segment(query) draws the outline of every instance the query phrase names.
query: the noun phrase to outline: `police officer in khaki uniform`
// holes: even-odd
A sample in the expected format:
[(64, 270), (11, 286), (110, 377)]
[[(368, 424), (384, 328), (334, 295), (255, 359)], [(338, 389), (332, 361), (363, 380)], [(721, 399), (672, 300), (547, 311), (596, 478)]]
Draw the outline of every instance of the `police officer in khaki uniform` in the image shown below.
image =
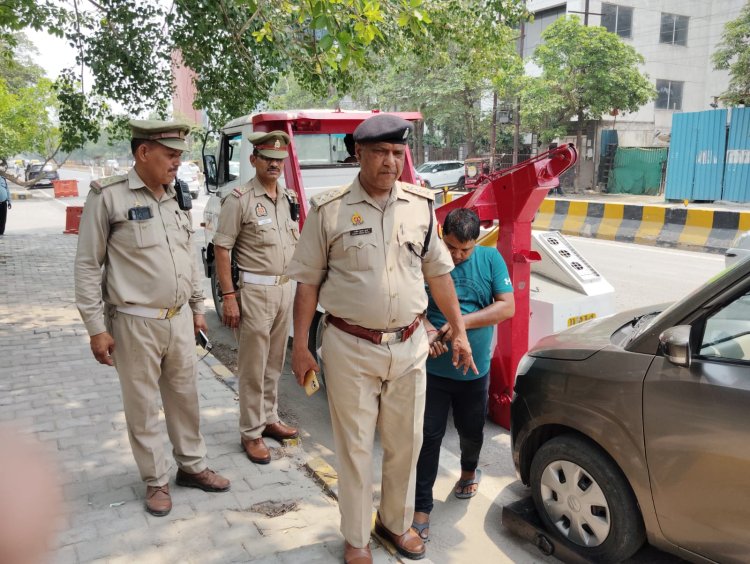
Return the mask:
[(293, 372), (301, 385), (308, 369), (319, 369), (306, 344), (318, 300), (327, 312), (327, 324), (321, 345), (338, 463), (341, 528), (345, 541), (344, 562), (362, 564), (372, 561), (368, 545), (372, 512), (372, 449), (376, 427), (383, 447), (382, 492), (375, 532), (393, 542), (400, 554), (416, 559), (425, 556), (425, 546), (411, 526), (414, 509), (415, 467), (421, 446), (425, 393), (425, 364), (429, 347), (421, 319), (427, 305), (425, 281), (453, 329), (454, 365), (475, 369), (450, 273), (453, 267), (450, 255), (437, 238), (430, 191), (398, 181), (405, 162), (405, 143), (413, 125), (395, 115), (379, 114), (360, 124), (354, 132), (355, 152), (361, 166), (359, 176), (348, 186), (316, 196), (287, 274), (298, 282), (294, 306)]
[(152, 515), (167, 515), (172, 507), (168, 484), (169, 465), (165, 458), (162, 439), (158, 426), (160, 393), (168, 432), (178, 466), (176, 481), (178, 485), (219, 493), (230, 489), (229, 481), (207, 468), (205, 443), (199, 430), (199, 408), (196, 381), (195, 332), (206, 328), (199, 272), (193, 250), (194, 231), (190, 212), (179, 208), (174, 181), (189, 128), (186, 124), (150, 120), (133, 120), (131, 146), (136, 165), (126, 174), (92, 182), (80, 223), (78, 246), (75, 262), (75, 287), (76, 303), (90, 337), (93, 355), (100, 363), (115, 366), (120, 380), (129, 439), (142, 479), (147, 483), (146, 508)]
[[(280, 441), (298, 436), (297, 430), (282, 423), (278, 415), (278, 382), (283, 368), (291, 321), (292, 287), (284, 271), (290, 262), (299, 237), (297, 197), (294, 192), (286, 189), (278, 180), (282, 173), (283, 161), (288, 155), (289, 136), (284, 131), (254, 132), (248, 137), (255, 147), (249, 160), (256, 171), (256, 176), (224, 198), (219, 216), (217, 231), (213, 238), (218, 276), (223, 298), (223, 323), (232, 328), (240, 327), (238, 366), (239, 370), (240, 432), (242, 446), (251, 462), (268, 464), (272, 457), (262, 437), (270, 437)], [(230, 255), (231, 251), (240, 271), (239, 290), (233, 287)]]

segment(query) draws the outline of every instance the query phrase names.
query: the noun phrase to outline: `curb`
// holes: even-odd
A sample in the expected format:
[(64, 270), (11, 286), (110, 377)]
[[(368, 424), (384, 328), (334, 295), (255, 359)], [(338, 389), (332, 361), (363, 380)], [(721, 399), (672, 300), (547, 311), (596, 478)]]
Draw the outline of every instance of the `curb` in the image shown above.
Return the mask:
[(556, 230), (568, 235), (578, 236), (649, 245), (717, 253), (723, 253), (740, 233), (750, 230), (750, 211), (732, 211), (696, 208), (597, 202), (593, 201), (544, 199), (531, 227), (545, 231)]
[[(304, 466), (327, 495), (338, 501), (337, 490), (337, 472), (320, 457), (305, 462)], [(199, 357), (199, 362), (202, 362), (210, 368), (214, 376), (229, 388), (236, 394), (238, 393), (238, 379), (233, 372), (226, 367), (222, 362), (209, 352), (208, 353), (201, 347), (196, 345), (196, 352)], [(288, 447), (301, 446), (301, 439), (292, 439), (284, 440), (281, 446)]]

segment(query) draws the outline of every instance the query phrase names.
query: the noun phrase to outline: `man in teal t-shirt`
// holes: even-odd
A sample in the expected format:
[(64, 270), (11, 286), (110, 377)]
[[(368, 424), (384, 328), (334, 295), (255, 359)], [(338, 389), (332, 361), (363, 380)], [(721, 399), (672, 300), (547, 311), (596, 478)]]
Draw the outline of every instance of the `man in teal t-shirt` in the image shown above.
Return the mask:
[(450, 350), (451, 330), (444, 317), (428, 293), (429, 300), (425, 324), (430, 344), (430, 357), (427, 362), (427, 385), (422, 447), (417, 465), (414, 527), (424, 540), (429, 536), (429, 515), (433, 507), (432, 491), (438, 470), (440, 446), (446, 429), (449, 407), (453, 409), (454, 422), (460, 438), (461, 458), (461, 479), (456, 483), (454, 494), (461, 499), (474, 497), (482, 474), (477, 467), (483, 440), (483, 430), (486, 416), (491, 346), (494, 327), (500, 322), (511, 317), (515, 310), (512, 285), (505, 262), (497, 249), (475, 245), (480, 233), (480, 222), (476, 213), (467, 209), (455, 209), (448, 214), (443, 225), (443, 240), (451, 254), (455, 267), (451, 273), (478, 372), (464, 373), (452, 366)]

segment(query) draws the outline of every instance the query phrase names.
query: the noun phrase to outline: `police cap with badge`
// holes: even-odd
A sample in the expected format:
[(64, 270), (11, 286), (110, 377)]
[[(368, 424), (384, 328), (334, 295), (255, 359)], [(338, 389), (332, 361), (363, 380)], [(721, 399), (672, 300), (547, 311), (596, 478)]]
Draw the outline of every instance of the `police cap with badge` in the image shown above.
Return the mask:
[(186, 138), (190, 130), (190, 126), (184, 122), (176, 121), (146, 120), (130, 120), (131, 136), (133, 140), (142, 139), (154, 141), (159, 143), (171, 149), (182, 151), (187, 151), (188, 147), (186, 142)]
[(355, 143), (365, 143), (386, 142), (396, 144), (406, 144), (408, 139), (409, 134), (413, 129), (412, 123), (398, 116), (390, 114), (378, 114), (362, 122), (354, 131), (353, 135)]
[[(189, 150), (185, 139), (190, 131), (190, 126), (186, 123), (178, 121), (146, 120), (129, 120), (132, 140), (147, 140), (156, 142), (172, 150), (185, 151)], [(175, 177), (175, 197), (181, 210), (188, 210), (192, 209), (192, 201), (187, 184)], [(141, 207), (129, 209), (129, 215), (133, 214), (139, 219), (147, 219), (151, 217), (150, 207), (147, 212)]]
[[(254, 152), (265, 158), (281, 160), (289, 156), (288, 149), (291, 140), (287, 133), (280, 130), (274, 130), (270, 132), (253, 132), (248, 135), (248, 140), (254, 145)], [(283, 193), (289, 203), (291, 220), (296, 221), (299, 219), (299, 212), (300, 208), (299, 204), (288, 190), (284, 190)]]
[(248, 140), (253, 144), (255, 151), (262, 156), (271, 159), (284, 159), (288, 157), (288, 147), (290, 143), (290, 137), (284, 132), (279, 130), (275, 130), (270, 132), (254, 132), (248, 135)]

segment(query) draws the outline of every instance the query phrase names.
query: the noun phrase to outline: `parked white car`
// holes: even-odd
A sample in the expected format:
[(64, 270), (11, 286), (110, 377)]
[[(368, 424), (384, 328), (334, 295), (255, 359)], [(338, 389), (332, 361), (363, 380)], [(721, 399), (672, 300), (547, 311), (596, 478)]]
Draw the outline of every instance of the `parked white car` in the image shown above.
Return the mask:
[(192, 199), (196, 199), (200, 192), (200, 171), (197, 165), (190, 163), (181, 163), (177, 173), (177, 178), (187, 183), (189, 190)]
[(416, 172), (424, 180), (426, 188), (434, 188), (451, 187), (455, 186), (460, 188), (464, 186), (464, 165), (463, 161), (458, 161), (445, 160), (441, 161), (428, 161), (416, 168)]
[(728, 267), (742, 260), (750, 255), (750, 230), (738, 236), (731, 247), (725, 253), (725, 265)]

